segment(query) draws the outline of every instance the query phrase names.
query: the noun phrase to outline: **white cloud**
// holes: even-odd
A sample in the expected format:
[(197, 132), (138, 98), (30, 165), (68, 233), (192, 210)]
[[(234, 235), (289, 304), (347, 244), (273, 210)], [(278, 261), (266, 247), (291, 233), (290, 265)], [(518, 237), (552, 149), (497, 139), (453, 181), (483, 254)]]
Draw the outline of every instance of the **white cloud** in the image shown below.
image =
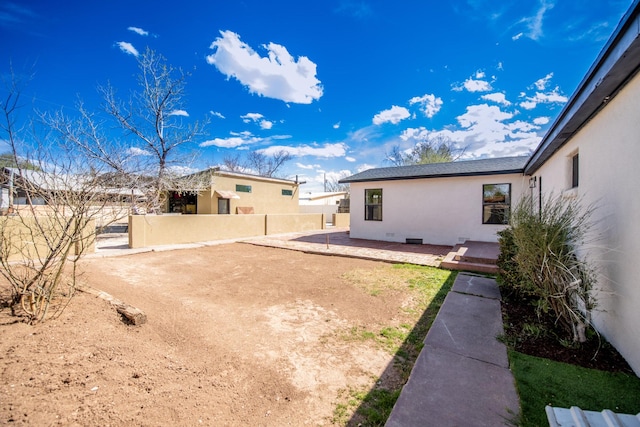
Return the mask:
[(134, 156), (149, 156), (152, 154), (148, 151), (137, 147), (132, 147), (127, 150), (129, 155)]
[(359, 166), (358, 165), (357, 172), (359, 173), (364, 171), (367, 170), (375, 168), (375, 166), (374, 165), (366, 164), (366, 163)]
[(225, 148), (233, 148), (243, 146), (251, 143), (252, 140), (241, 137), (229, 137), (227, 138), (213, 138), (215, 139), (205, 141), (199, 144), (200, 148), (201, 147), (215, 146)]
[(316, 64), (304, 55), (294, 59), (284, 46), (273, 43), (261, 47), (267, 50), (267, 56), (263, 57), (240, 39), (239, 35), (230, 31), (221, 31), (220, 36), (210, 46), (214, 53), (206, 57), (207, 62), (215, 67), (229, 78), (233, 77), (249, 89), (251, 93), (288, 102), (305, 104), (309, 104), (323, 95), (323, 89), (321, 83), (316, 76)]
[(545, 93), (540, 92), (536, 92), (534, 96), (526, 98), (526, 101), (521, 102), (520, 105), (523, 108), (530, 110), (536, 108), (538, 104), (542, 103), (545, 104), (563, 104), (567, 102), (568, 98), (560, 93), (558, 86), (553, 91)]
[(492, 157), (516, 155), (526, 155), (538, 144), (541, 138), (536, 131), (540, 128), (535, 124), (523, 121), (511, 121), (515, 115), (502, 111), (499, 106), (484, 104), (468, 106), (465, 113), (457, 117), (459, 128), (449, 127), (443, 130), (429, 130), (423, 127), (406, 129), (399, 138), (406, 143), (415, 144), (437, 137), (447, 138), (459, 148), (465, 148), (464, 158)]
[(316, 145), (303, 145), (291, 147), (292, 146), (272, 146), (258, 151), (266, 155), (270, 155), (278, 152), (282, 150), (286, 151), (294, 157), (312, 156), (326, 158), (345, 157), (347, 146), (343, 143), (334, 143), (336, 144), (326, 143), (322, 146)]
[(334, 124), (333, 127), (335, 129), (339, 129), (341, 125), (341, 122), (338, 122)]
[(502, 105), (507, 106), (511, 105), (511, 101), (510, 103), (506, 98), (505, 94), (503, 93), (496, 92), (496, 93), (487, 94), (481, 96), (482, 99), (492, 101)]
[(247, 113), (247, 114), (240, 116), (243, 120), (246, 123), (252, 122), (250, 121), (256, 122), (264, 117), (262, 114), (258, 113)]
[(475, 80), (472, 78), (468, 78), (463, 84), (464, 89), (470, 92), (484, 92), (492, 90), (492, 87), (489, 82), (482, 80)]
[(215, 117), (217, 117), (221, 119), (225, 119), (225, 116), (218, 112), (212, 111), (208, 112)]
[(266, 120), (262, 114), (258, 113), (248, 113), (240, 117), (243, 119), (243, 122), (248, 123), (253, 122), (258, 123), (261, 129), (267, 130), (272, 128), (274, 123), (272, 121)]
[(517, 34), (513, 36), (512, 35), (512, 40), (515, 41), (520, 39), (524, 34), (521, 32)]
[(296, 165), (299, 168), (309, 170), (317, 169), (321, 167), (320, 165), (316, 164), (312, 164), (306, 165), (298, 162)]
[(540, 0), (540, 6), (534, 15), (530, 17), (523, 18), (520, 22), (525, 24), (527, 28), (526, 36), (533, 40), (539, 40), (543, 35), (543, 26), (544, 16), (546, 12), (554, 7), (555, 3), (552, 1), (544, 0)]
[(183, 110), (174, 110), (168, 113), (169, 116), (178, 116), (189, 117), (189, 115), (187, 111)]
[(553, 77), (553, 73), (548, 73), (545, 77), (540, 79), (535, 82), (534, 83), (535, 87), (540, 91), (545, 90), (548, 83), (551, 79)]
[(121, 50), (126, 53), (138, 57), (139, 53), (135, 47), (130, 43), (122, 41), (116, 43)]
[(433, 94), (426, 94), (421, 97), (414, 97), (409, 100), (409, 104), (412, 105), (417, 103), (420, 105), (420, 109), (426, 117), (431, 118), (439, 111), (443, 104), (442, 98), (437, 97)]
[(390, 109), (382, 111), (374, 116), (373, 121), (374, 125), (378, 125), (389, 122), (393, 124), (397, 124), (401, 121), (405, 119), (410, 117), (410, 113), (406, 108), (393, 105)]
[(142, 36), (147, 36), (149, 35), (148, 31), (142, 29), (138, 27), (137, 27), (132, 26), (128, 27), (128, 30), (136, 33)]
[(346, 161), (351, 162), (355, 162), (356, 160), (356, 159), (350, 156), (346, 156), (345, 159)]
[(548, 123), (549, 123), (550, 119), (549, 117), (538, 117), (533, 120), (533, 123), (537, 125), (544, 125)]

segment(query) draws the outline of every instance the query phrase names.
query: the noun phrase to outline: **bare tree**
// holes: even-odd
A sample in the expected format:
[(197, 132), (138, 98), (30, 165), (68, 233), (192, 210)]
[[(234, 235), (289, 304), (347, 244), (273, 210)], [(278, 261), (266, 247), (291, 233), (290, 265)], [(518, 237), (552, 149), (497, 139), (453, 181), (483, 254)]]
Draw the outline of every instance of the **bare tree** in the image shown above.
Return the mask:
[(126, 173), (130, 184), (145, 194), (147, 211), (161, 213), (169, 191), (186, 192), (196, 192), (211, 184), (211, 178), (205, 174), (193, 174), (189, 167), (195, 156), (188, 148), (200, 137), (204, 135), (208, 119), (186, 123), (187, 112), (184, 108), (187, 74), (167, 64), (164, 57), (147, 48), (138, 60), (138, 89), (126, 103), (120, 100), (111, 84), (98, 88), (104, 98), (106, 114), (120, 126), (124, 133), (120, 139), (105, 133), (105, 123), (79, 103), (80, 118), (72, 119), (60, 113), (44, 116), (46, 123), (60, 134), (66, 143), (81, 149), (88, 158), (118, 173)]
[[(45, 138), (39, 139), (16, 126), (16, 113), (20, 106), (20, 89), (14, 76), (8, 88), (8, 94), (2, 104), (1, 138), (9, 144), (13, 160), (12, 164), (2, 167), (0, 176), (9, 194), (9, 205), (0, 219), (0, 273), (11, 286), (11, 299), (8, 303), (14, 314), (23, 315), (30, 324), (41, 321), (51, 315), (57, 315), (64, 309), (77, 288), (78, 271), (77, 262), (94, 244), (97, 232), (96, 224), (105, 225), (129, 213), (120, 205), (126, 200), (121, 193), (105, 185), (103, 170), (79, 149), (69, 150), (70, 146), (57, 144), (60, 140)], [(26, 144), (29, 137), (31, 144)]]
[(349, 193), (350, 187), (348, 183), (344, 184), (338, 181), (351, 175), (348, 171), (343, 171), (337, 176), (326, 179), (325, 185), (326, 191), (333, 192), (345, 192)]
[(280, 167), (292, 158), (291, 154), (285, 150), (280, 150), (274, 153), (270, 157), (258, 150), (252, 151), (247, 154), (246, 167), (255, 171), (258, 175), (268, 177), (277, 177), (277, 172)]
[(391, 152), (387, 154), (387, 160), (396, 166), (449, 162), (459, 159), (464, 153), (465, 149), (460, 149), (456, 147), (455, 143), (445, 136), (439, 135), (418, 143), (410, 151), (403, 151), (397, 145), (392, 148)]
[(223, 168), (231, 172), (244, 172), (245, 168), (239, 154), (236, 154), (232, 156), (228, 156), (223, 159)]

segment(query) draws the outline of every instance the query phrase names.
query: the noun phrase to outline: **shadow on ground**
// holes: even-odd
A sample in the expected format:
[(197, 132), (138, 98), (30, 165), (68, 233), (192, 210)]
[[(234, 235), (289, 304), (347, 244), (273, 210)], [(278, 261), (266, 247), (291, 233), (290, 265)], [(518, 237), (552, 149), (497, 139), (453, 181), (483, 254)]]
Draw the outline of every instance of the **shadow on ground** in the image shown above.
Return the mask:
[[(392, 360), (383, 373), (376, 381), (376, 385), (368, 391), (346, 425), (350, 427), (365, 426), (384, 426), (403, 387), (410, 375), (415, 362), (423, 347), (425, 338), (439, 311), (457, 276), (457, 272), (451, 270), (449, 276), (423, 313), (394, 356)], [(385, 378), (391, 378), (399, 374), (401, 378), (401, 384), (391, 389), (385, 388)]]

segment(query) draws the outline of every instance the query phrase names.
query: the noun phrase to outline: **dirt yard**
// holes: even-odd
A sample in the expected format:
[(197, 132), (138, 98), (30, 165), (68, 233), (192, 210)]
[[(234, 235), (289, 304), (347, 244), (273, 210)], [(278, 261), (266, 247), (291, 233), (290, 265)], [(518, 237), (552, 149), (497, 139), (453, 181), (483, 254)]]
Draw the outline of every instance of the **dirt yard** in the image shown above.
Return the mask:
[(146, 312), (149, 321), (140, 327), (125, 324), (110, 303), (83, 292), (77, 295), (60, 318), (34, 326), (18, 323), (6, 307), (0, 310), (0, 425), (65, 426), (121, 426), (198, 425), (235, 426), (332, 425), (333, 410), (344, 389), (368, 390), (377, 382), (397, 382), (392, 363), (393, 355), (371, 340), (348, 339), (348, 331), (358, 328), (375, 331), (385, 326), (408, 322), (406, 306), (411, 305), (411, 295), (396, 285), (372, 292), (355, 279), (358, 271), (373, 274), (393, 268), (388, 264), (345, 258), (314, 255), (237, 243), (203, 248), (84, 260), (82, 281)]

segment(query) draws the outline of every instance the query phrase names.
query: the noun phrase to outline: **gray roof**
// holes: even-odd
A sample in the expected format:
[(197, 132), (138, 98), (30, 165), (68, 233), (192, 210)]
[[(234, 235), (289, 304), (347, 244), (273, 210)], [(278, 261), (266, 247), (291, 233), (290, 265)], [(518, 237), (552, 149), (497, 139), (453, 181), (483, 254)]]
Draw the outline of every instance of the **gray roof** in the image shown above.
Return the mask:
[(427, 164), (370, 169), (338, 181), (342, 183), (377, 181), (433, 178), (467, 176), (474, 176), (522, 173), (529, 158), (528, 156), (491, 158), (477, 160), (459, 161), (452, 162)]
[(613, 98), (638, 71), (640, 64), (640, 0), (635, 0), (608, 41), (580, 84), (533, 154), (525, 169), (526, 175), (532, 175), (543, 164), (574, 135)]

